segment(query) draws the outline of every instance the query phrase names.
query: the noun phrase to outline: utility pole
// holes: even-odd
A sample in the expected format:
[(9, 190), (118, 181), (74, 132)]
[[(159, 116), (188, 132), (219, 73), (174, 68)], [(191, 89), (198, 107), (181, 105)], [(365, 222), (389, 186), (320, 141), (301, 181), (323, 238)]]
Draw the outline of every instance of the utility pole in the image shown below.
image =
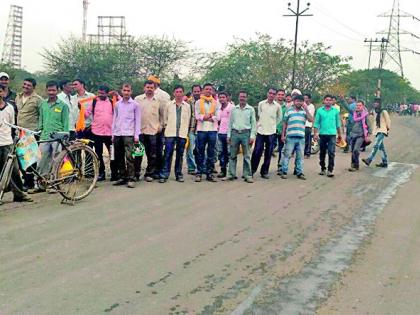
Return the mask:
[(380, 98), (381, 96), (381, 87), (383, 67), (385, 59), (387, 53), (387, 49), (389, 41), (388, 39), (384, 38), (382, 38), (381, 41), (380, 52), (379, 71), (380, 71), (379, 76), (377, 83), (376, 97)]
[(297, 0), (297, 6), (296, 10), (291, 9), (291, 4), (289, 1), (288, 6), (288, 10), (292, 12), (293, 14), (284, 15), (282, 16), (291, 17), (296, 17), (295, 33), (294, 44), (293, 65), (292, 76), (292, 80), (291, 84), (293, 89), (296, 87), (295, 84), (296, 62), (297, 46), (298, 33), (299, 17), (304, 16), (313, 16), (313, 14), (304, 14), (305, 12), (309, 10), (310, 4), (308, 1), (307, 6), (303, 11), (300, 11), (300, 0)]
[(371, 59), (372, 47), (372, 43), (376, 41), (372, 39), (369, 39), (368, 41), (367, 37), (364, 41), (365, 43), (369, 43), (369, 52), (368, 61), (368, 65), (367, 69), (370, 70)]
[(88, 7), (89, 3), (88, 0), (83, 0), (83, 17), (82, 34), (82, 38), (83, 42), (86, 42), (87, 34), (87, 17)]

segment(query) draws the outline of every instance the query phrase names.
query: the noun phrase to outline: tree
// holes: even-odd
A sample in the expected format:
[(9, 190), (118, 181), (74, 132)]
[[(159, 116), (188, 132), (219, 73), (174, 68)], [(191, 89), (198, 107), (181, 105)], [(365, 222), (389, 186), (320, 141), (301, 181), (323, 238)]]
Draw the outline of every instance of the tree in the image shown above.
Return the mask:
[[(255, 105), (257, 101), (265, 98), (267, 88), (271, 86), (279, 88), (289, 87), (292, 75), (293, 53), (292, 44), (283, 39), (273, 40), (269, 35), (259, 34), (256, 39), (246, 40), (238, 40), (232, 44), (228, 45), (226, 53), (212, 55), (208, 59), (207, 69), (202, 81), (209, 81), (224, 86), (235, 95), (242, 89), (247, 90), (250, 97), (249, 102)], [(321, 90), (324, 85), (351, 69), (347, 63), (348, 59), (328, 54), (329, 47), (325, 47), (322, 43), (312, 44), (304, 42), (297, 51), (297, 67), (296, 82), (298, 87), (304, 91), (315, 93)]]

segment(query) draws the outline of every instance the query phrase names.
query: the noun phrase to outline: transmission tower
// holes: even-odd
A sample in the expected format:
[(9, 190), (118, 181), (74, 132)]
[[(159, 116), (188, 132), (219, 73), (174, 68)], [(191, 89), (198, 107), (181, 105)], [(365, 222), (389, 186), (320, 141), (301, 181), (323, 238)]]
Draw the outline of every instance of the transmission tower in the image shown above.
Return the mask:
[(87, 19), (88, 7), (89, 3), (88, 0), (83, 0), (83, 17), (82, 34), (82, 38), (85, 43), (87, 36)]
[(11, 5), (10, 8), (9, 15), (2, 56), (1, 63), (7, 63), (11, 65), (16, 68), (21, 68), (22, 46), (22, 36), (23, 14), (23, 7), (14, 5)]
[(89, 42), (101, 45), (121, 45), (128, 41), (128, 40), (132, 38), (130, 35), (127, 35), (126, 27), (125, 18), (124, 16), (98, 16), (98, 34), (89, 34)]

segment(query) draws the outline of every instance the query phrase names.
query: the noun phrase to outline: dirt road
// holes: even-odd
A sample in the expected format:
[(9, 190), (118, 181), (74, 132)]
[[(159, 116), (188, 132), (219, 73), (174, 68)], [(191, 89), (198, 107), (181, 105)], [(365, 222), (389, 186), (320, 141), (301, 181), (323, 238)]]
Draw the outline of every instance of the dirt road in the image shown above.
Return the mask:
[(392, 313), (386, 303), (394, 305), (406, 315), (420, 306), (415, 298), (419, 289), (419, 224), (418, 197), (420, 172), (416, 167), (420, 154), (420, 119), (393, 117), (393, 131), (387, 143), (390, 159), (394, 162), (388, 170), (377, 170), (371, 167), (353, 175), (347, 171), (350, 155), (339, 153), (337, 157), (336, 178), (330, 179), (317, 175), (318, 162), (316, 157), (305, 161), (305, 170), (308, 180), (304, 182), (293, 178), (282, 180), (275, 173), (272, 164), (272, 180), (258, 179), (252, 185), (239, 181), (232, 183), (194, 183), (190, 177), (184, 184), (171, 181), (166, 184), (141, 182), (135, 190), (101, 184), (92, 197), (72, 207), (59, 204), (58, 196), (43, 196), (32, 206), (3, 205), (0, 209), (0, 314), (269, 314), (346, 313)]

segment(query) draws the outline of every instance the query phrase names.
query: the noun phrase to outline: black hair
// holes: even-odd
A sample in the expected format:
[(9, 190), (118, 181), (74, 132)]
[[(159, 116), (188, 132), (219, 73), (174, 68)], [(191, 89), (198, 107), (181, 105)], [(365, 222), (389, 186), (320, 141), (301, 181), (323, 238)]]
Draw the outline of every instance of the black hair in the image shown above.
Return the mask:
[(334, 97), (330, 94), (326, 94), (323, 99), (325, 100), (326, 98), (330, 98)]
[(175, 88), (174, 86), (173, 91), (177, 90), (178, 89), (182, 89), (183, 93), (185, 90), (183, 85), (175, 85)]
[(151, 80), (147, 80), (145, 81), (143, 86), (150, 85), (151, 84), (155, 85), (155, 82)]
[(306, 96), (310, 99), (312, 99), (312, 97), (310, 93), (306, 93), (302, 95), (305, 96)]
[(248, 95), (247, 91), (245, 90), (240, 90), (238, 94), (238, 95), (242, 93)]
[(197, 84), (193, 84), (191, 88), (192, 91), (195, 87), (199, 87), (201, 92), (202, 88), (201, 85)]
[(354, 96), (350, 96), (348, 97), (354, 100), (356, 100), (356, 97)]
[(286, 93), (286, 90), (282, 88), (281, 88), (277, 90), (277, 94), (278, 92), (282, 92)]
[(203, 86), (203, 89), (207, 87), (208, 86), (209, 86), (213, 88), (213, 84), (209, 83), (205, 83)]
[(274, 90), (275, 92), (276, 93), (277, 93), (277, 89), (273, 87), (269, 87), (267, 91)]
[(188, 98), (193, 94), (191, 92), (187, 92), (186, 95)]
[(376, 102), (380, 104), (381, 104), (381, 98), (376, 98), (375, 97), (374, 102)]
[(363, 103), (361, 104), (365, 105), (365, 102), (362, 100), (357, 100), (356, 104), (357, 103)]
[(304, 101), (304, 97), (302, 95), (298, 94), (296, 94), (295, 96), (294, 94), (293, 100), (297, 100)]
[(68, 84), (69, 83), (71, 83), (71, 81), (67, 79), (64, 79), (60, 81), (59, 84), (60, 89), (63, 90), (64, 86)]
[(291, 95), (292, 94), (288, 93), (287, 92), (286, 97), (291, 97)]
[(36, 80), (33, 78), (26, 78), (22, 81), (25, 81), (30, 82), (33, 86), (35, 88), (37, 84)]
[(132, 85), (129, 83), (126, 82), (121, 85), (121, 89), (123, 89), (125, 87), (130, 87), (128, 88), (132, 89)]
[(228, 93), (224, 91), (220, 91), (222, 92), (218, 92), (218, 96), (223, 95), (227, 97), (228, 97)]
[(109, 93), (110, 89), (107, 85), (99, 85), (97, 89), (99, 91), (106, 91), (104, 92)]
[(74, 82), (79, 82), (85, 89), (86, 84), (84, 80), (80, 78), (77, 78), (72, 81)]
[(59, 86), (59, 85), (57, 81), (51, 80), (52, 81), (48, 81), (46, 84), (46, 88), (52, 87), (55, 86), (58, 90)]

